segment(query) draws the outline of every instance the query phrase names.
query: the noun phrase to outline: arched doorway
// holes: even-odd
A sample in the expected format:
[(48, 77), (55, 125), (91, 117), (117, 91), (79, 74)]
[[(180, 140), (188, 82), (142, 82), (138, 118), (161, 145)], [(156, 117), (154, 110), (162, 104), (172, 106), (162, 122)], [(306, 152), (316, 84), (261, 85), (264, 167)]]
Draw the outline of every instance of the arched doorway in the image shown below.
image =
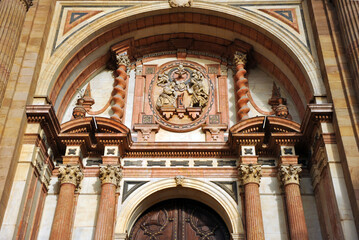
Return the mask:
[(136, 221), (130, 233), (129, 240), (142, 240), (146, 239), (151, 240), (167, 240), (171, 239), (186, 240), (195, 240), (199, 239), (204, 240), (229, 240), (230, 238), (229, 232), (224, 222), (216, 212), (207, 206), (197, 201), (186, 199), (171, 199), (159, 203), (151, 207), (142, 214)]

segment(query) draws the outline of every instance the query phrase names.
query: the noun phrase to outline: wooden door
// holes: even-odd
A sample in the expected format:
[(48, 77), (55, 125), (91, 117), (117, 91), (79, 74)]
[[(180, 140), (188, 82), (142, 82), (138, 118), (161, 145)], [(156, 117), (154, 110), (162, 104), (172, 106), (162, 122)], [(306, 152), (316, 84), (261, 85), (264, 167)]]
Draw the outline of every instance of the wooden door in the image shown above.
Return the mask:
[(196, 201), (185, 199), (174, 199), (159, 203), (147, 210), (136, 222), (131, 232), (129, 239), (132, 240), (228, 240), (230, 239), (228, 230), (219, 215), (207, 206)]

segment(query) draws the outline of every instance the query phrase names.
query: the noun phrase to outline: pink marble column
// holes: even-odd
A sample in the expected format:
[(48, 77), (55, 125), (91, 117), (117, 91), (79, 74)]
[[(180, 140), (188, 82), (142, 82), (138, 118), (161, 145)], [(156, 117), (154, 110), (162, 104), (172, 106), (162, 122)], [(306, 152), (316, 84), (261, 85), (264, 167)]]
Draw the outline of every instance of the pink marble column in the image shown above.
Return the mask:
[(305, 219), (302, 201), (300, 192), (299, 183), (299, 174), (301, 170), (300, 166), (288, 165), (280, 165), (280, 177), (284, 187), (285, 194), (288, 219), (290, 232), (291, 240), (308, 240), (308, 232), (306, 224)]
[(107, 165), (109, 166), (101, 167), (100, 172), (100, 177), (102, 184), (101, 196), (99, 209), (96, 227), (95, 240), (112, 240), (113, 236), (115, 218), (116, 206), (116, 189), (119, 185), (122, 175), (122, 171), (119, 167), (115, 166)]
[(77, 166), (72, 166), (68, 165), (66, 166), (60, 167), (59, 172), (60, 187), (60, 191), (57, 204), (53, 223), (51, 231), (50, 240), (60, 240), (71, 239), (71, 228), (73, 213), (74, 201), (74, 197), (75, 191), (78, 186), (83, 178), (82, 170)]
[(244, 186), (245, 204), (245, 214), (246, 232), (247, 240), (264, 240), (264, 230), (262, 214), (260, 198), (259, 189), (260, 180), (261, 176), (261, 166), (252, 164), (241, 164), (239, 168), (239, 175), (242, 181)]

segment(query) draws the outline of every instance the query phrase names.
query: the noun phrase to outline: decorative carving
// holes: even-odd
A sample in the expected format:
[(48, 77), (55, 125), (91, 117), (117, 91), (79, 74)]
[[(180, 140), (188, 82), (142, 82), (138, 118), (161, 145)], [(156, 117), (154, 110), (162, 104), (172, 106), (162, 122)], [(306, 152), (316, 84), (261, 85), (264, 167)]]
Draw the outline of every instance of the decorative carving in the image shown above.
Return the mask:
[(247, 55), (243, 53), (239, 52), (236, 52), (234, 55), (234, 62), (236, 66), (239, 65), (245, 65), (247, 62)]
[(193, 2), (193, 0), (169, 0), (169, 4), (172, 8), (179, 7), (191, 7)]
[(159, 125), (157, 124), (136, 124), (135, 123), (134, 128), (138, 133), (138, 142), (154, 142), (155, 140), (155, 135), (159, 130)]
[(184, 176), (176, 176), (175, 178), (176, 186), (178, 187), (182, 187), (183, 186), (184, 178), (185, 180)]
[(20, 1), (25, 7), (27, 12), (30, 7), (31, 6), (33, 5), (33, 1), (31, 0), (20, 0)]
[(107, 166), (101, 167), (99, 177), (102, 183), (103, 184), (104, 184), (108, 183), (113, 184), (117, 187), (118, 187), (123, 175), (122, 172), (122, 171), (118, 166), (114, 166), (108, 165)]
[(272, 97), (268, 100), (268, 104), (272, 106), (272, 110), (273, 110), (276, 116), (285, 118), (292, 119), (291, 114), (290, 116), (289, 111), (287, 105), (286, 106), (287, 102), (286, 98), (281, 97), (280, 90), (280, 88), (276, 86), (276, 85), (273, 81)]
[(116, 120), (121, 121), (124, 115), (125, 100), (126, 96), (127, 78), (127, 66), (128, 66), (130, 62), (128, 57), (127, 54), (123, 54), (125, 55), (118, 55), (116, 56), (116, 60), (118, 65), (118, 69), (116, 70), (117, 76), (115, 79), (113, 92), (112, 93), (113, 105), (111, 108), (113, 112), (113, 114), (111, 118)]
[(241, 164), (238, 170), (239, 170), (239, 176), (243, 183), (243, 185), (245, 185), (249, 183), (253, 183), (260, 184), (260, 180), (262, 176), (261, 171), (261, 165), (247, 164), (249, 165), (244, 164)]
[(80, 188), (80, 184), (83, 178), (83, 173), (80, 167), (79, 166), (75, 166), (67, 165), (65, 166), (61, 166), (59, 169), (59, 173), (58, 177), (60, 181), (60, 185), (61, 184), (69, 183), (75, 185), (78, 190)]
[(203, 124), (202, 129), (206, 134), (206, 141), (209, 142), (215, 142), (224, 141), (224, 133), (227, 129), (227, 125), (225, 124), (212, 124), (214, 125), (208, 124), (210, 125), (204, 125)]
[(213, 89), (213, 85), (210, 80), (203, 67), (197, 65), (187, 61), (179, 61), (177, 62), (172, 62), (161, 68), (152, 81), (150, 87), (149, 98), (154, 100), (150, 101), (150, 106), (154, 113), (157, 112), (154, 116), (159, 124), (170, 129), (185, 130), (193, 129), (199, 126), (200, 120), (204, 121), (204, 112), (208, 115), (209, 110), (213, 104), (214, 93), (209, 89)]
[(299, 166), (289, 165), (281, 165), (280, 168), (279, 175), (281, 180), (284, 185), (291, 184), (298, 184), (299, 186), (299, 174), (302, 170), (303, 169)]
[(84, 100), (82, 97), (78, 99), (76, 105), (73, 110), (73, 114), (72, 114), (75, 119), (79, 118), (83, 118), (86, 117), (86, 110), (83, 106), (84, 102)]
[(248, 72), (244, 69), (245, 63), (246, 65), (247, 59), (246, 54), (240, 53), (241, 52), (237, 52), (234, 56), (234, 62), (236, 65), (236, 72), (235, 76), (236, 84), (237, 92), (236, 90), (237, 104), (237, 116), (238, 120), (248, 119), (248, 113), (250, 110), (247, 104), (249, 100), (249, 98), (247, 94), (249, 91), (248, 84), (248, 80), (245, 76), (246, 72)]

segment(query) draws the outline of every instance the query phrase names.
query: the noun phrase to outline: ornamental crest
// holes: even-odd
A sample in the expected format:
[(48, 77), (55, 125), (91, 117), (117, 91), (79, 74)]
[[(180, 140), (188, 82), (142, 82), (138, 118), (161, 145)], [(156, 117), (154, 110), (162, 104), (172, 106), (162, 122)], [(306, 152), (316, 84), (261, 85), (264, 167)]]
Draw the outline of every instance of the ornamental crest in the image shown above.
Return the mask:
[(200, 126), (208, 115), (209, 111), (213, 104), (213, 85), (205, 70), (202, 66), (186, 61), (176, 61), (168, 64), (161, 68), (155, 76), (150, 85), (149, 98), (150, 105), (153, 112), (158, 123), (169, 130), (174, 130), (187, 131), (192, 130)]

